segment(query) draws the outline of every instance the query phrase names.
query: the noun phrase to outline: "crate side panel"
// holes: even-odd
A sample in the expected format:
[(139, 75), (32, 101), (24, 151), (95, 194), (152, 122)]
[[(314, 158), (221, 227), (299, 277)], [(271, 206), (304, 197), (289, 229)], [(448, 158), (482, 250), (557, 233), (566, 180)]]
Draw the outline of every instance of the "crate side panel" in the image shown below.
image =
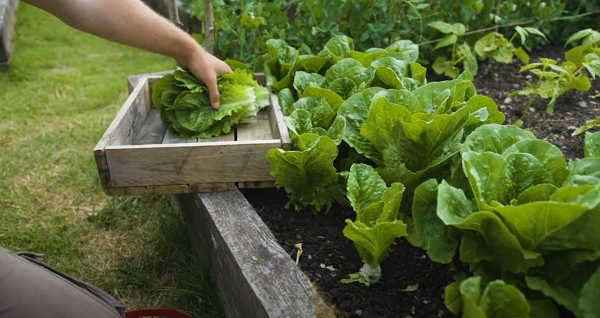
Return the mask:
[(190, 185), (169, 185), (167, 186), (145, 186), (123, 187), (112, 187), (104, 190), (109, 195), (154, 195), (171, 194), (175, 194), (190, 193)]
[(271, 188), (276, 186), (275, 182), (276, 181), (273, 180), (269, 181), (263, 181), (243, 182), (238, 182), (236, 186), (240, 189), (249, 188)]
[(269, 117), (271, 130), (274, 137), (281, 140), (281, 144), (280, 148), (284, 150), (291, 150), (291, 141), (287, 127), (284, 121), (284, 117), (278, 101), (278, 98), (276, 94), (271, 94), (271, 106), (269, 109), (270, 112)]
[(166, 145), (151, 147), (106, 147), (105, 152), (113, 186), (119, 187), (130, 186), (153, 185), (188, 184), (220, 182), (253, 181), (262, 181), (274, 179), (270, 175), (270, 166), (264, 155), (268, 151), (279, 146), (279, 140), (271, 140), (262, 142), (242, 143), (204, 143), (173, 145)]
[(96, 146), (94, 150), (101, 150), (110, 145), (132, 145), (135, 137), (143, 124), (150, 109), (149, 98), (149, 91), (146, 77), (138, 83), (138, 85), (130, 95), (113, 120)]
[(229, 191), (234, 190), (236, 186), (235, 183), (231, 182), (215, 182), (213, 183), (205, 183), (191, 184), (190, 187), (190, 192), (196, 193), (201, 192), (208, 192)]
[(150, 73), (131, 75), (127, 77), (128, 92), (131, 93), (135, 88), (139, 82), (139, 80), (147, 76), (148, 76), (149, 80), (150, 87), (152, 87), (162, 76), (173, 73), (173, 70), (165, 70), (167, 71), (163, 71), (154, 73)]

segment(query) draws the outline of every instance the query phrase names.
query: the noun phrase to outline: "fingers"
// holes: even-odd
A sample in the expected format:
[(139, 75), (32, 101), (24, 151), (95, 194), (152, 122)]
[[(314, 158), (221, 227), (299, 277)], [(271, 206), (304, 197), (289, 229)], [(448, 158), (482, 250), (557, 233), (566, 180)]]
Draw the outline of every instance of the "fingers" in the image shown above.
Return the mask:
[(204, 82), (208, 89), (209, 93), (209, 98), (211, 105), (213, 109), (218, 109), (220, 106), (220, 96), (217, 84), (216, 77), (212, 77), (209, 81), (207, 78)]
[(211, 56), (213, 60), (210, 66), (214, 67), (214, 72), (215, 76), (210, 76), (212, 77), (206, 79), (205, 84), (209, 91), (209, 98), (213, 109), (218, 109), (220, 106), (220, 95), (218, 90), (217, 81), (216, 77), (225, 73), (233, 72), (227, 64), (213, 56)]
[(208, 89), (210, 102), (213, 109), (218, 109), (220, 106), (220, 95), (217, 83), (217, 77), (226, 73), (232, 72), (231, 68), (226, 63), (205, 51), (201, 50), (199, 54), (192, 57), (187, 64), (189, 66), (189, 70), (196, 78), (204, 83)]

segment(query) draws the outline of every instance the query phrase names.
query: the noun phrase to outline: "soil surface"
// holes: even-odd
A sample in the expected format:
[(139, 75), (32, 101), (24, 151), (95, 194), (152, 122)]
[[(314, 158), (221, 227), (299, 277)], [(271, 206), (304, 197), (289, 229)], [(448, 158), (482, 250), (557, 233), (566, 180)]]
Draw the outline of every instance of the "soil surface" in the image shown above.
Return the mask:
[[(284, 207), (288, 199), (283, 189), (243, 189), (243, 193), (274, 234), (281, 246), (296, 260), (297, 249), (294, 244), (302, 243), (302, 253), (299, 258), (299, 266), (314, 283), (325, 299), (335, 306), (342, 317), (454, 317), (444, 306), (443, 297), (444, 287), (451, 282), (458, 269), (464, 268), (462, 264), (446, 265), (432, 262), (423, 250), (413, 247), (404, 239), (398, 239), (389, 256), (381, 263), (382, 281), (370, 287), (357, 283), (345, 284), (339, 281), (358, 271), (362, 263), (351, 241), (345, 238), (342, 233), (346, 218), (355, 219), (352, 210), (335, 205), (328, 214), (313, 215), (309, 210), (298, 212)], [(524, 119), (522, 127), (531, 131), (537, 138), (547, 140), (562, 150), (567, 161), (583, 157), (583, 135), (572, 137), (571, 133), (587, 121), (600, 116), (600, 98), (592, 99), (594, 95), (600, 94), (600, 79), (596, 78), (592, 83), (592, 88), (589, 92), (569, 91), (559, 98), (551, 115), (546, 112), (547, 101), (537, 97)], [(511, 124), (520, 118), (529, 100), (529, 96), (516, 96), (509, 98), (508, 93), (526, 87), (526, 81), (535, 81), (535, 77), (526, 73), (517, 73), (522, 65), (519, 61), (509, 65), (499, 64), (494, 77), (495, 65), (494, 61), (481, 63), (474, 82), (479, 94), (492, 97), (506, 117), (506, 124)], [(562, 62), (564, 54), (563, 47), (550, 46), (530, 54), (531, 62), (537, 62), (541, 56)], [(446, 79), (430, 73), (428, 81), (437, 81)]]

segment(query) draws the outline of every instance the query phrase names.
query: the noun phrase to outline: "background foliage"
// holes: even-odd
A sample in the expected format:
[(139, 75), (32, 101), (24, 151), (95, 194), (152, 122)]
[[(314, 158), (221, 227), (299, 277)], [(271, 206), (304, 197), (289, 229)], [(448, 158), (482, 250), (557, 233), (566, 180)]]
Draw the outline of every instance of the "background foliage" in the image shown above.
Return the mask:
[[(572, 33), (585, 28), (598, 28), (598, 22), (592, 13), (600, 13), (597, 7), (589, 1), (579, 0), (564, 1), (558, 0), (511, 0), (507, 1), (483, 0), (454, 1), (450, 0), (354, 0), (323, 1), (319, 0), (272, 0), (268, 1), (226, 0), (213, 0), (213, 7), (216, 35), (216, 55), (221, 58), (237, 59), (252, 66), (259, 55), (267, 51), (265, 43), (269, 38), (281, 39), (293, 47), (305, 45), (314, 52), (321, 50), (326, 41), (333, 36), (342, 34), (354, 38), (356, 50), (365, 50), (372, 47), (384, 47), (399, 39), (409, 40), (421, 46), (421, 63), (425, 64), (448, 52), (433, 50), (435, 44), (444, 36), (436, 29), (427, 25), (432, 22), (441, 21), (452, 24), (459, 23), (465, 25), (465, 33), (460, 41), (473, 46), (476, 40), (494, 29), (509, 39), (514, 33), (514, 26), (539, 28), (547, 37), (549, 43), (562, 44)], [(194, 17), (203, 22), (204, 17), (202, 0), (184, 0), (184, 5)], [(528, 50), (545, 43), (542, 38), (534, 37), (524, 45)], [(198, 40), (203, 43), (204, 35), (198, 35)], [(576, 18), (568, 17), (583, 15)]]

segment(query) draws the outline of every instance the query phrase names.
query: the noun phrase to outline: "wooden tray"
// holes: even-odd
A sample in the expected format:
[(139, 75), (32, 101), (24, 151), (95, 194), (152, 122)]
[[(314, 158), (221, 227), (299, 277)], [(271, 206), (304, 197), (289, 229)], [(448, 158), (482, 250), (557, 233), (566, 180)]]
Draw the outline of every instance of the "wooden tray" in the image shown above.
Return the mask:
[[(160, 120), (159, 112), (151, 102), (152, 87), (162, 76), (141, 76), (130, 95), (94, 149), (94, 153), (101, 183), (106, 195), (170, 194), (221, 191), (231, 190), (235, 188), (254, 188), (274, 186), (274, 179), (270, 174), (270, 165), (264, 156), (272, 148), (291, 149), (290, 138), (275, 94), (271, 94), (271, 105), (261, 111), (258, 115), (245, 120), (228, 134), (208, 139), (179, 139), (172, 135)], [(265, 85), (265, 74), (254, 74), (260, 84)]]

